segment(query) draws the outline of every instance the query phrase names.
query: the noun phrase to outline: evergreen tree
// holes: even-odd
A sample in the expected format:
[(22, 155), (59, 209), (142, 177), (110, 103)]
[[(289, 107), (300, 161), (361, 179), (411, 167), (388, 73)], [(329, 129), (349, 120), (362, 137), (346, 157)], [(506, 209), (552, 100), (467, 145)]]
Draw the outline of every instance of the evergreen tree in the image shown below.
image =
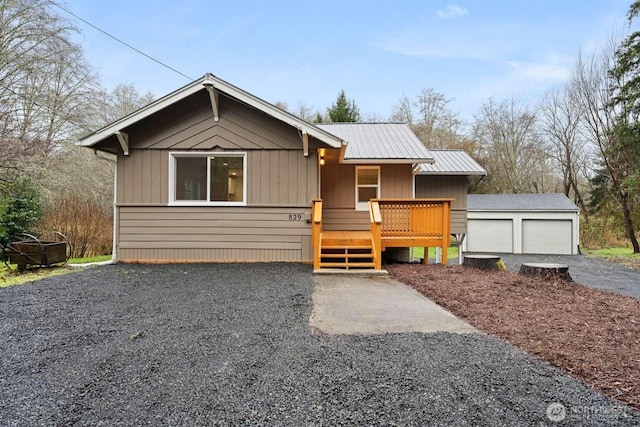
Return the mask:
[(360, 115), (358, 107), (356, 105), (354, 100), (348, 100), (343, 89), (341, 90), (336, 101), (328, 110), (328, 114), (331, 122), (337, 123), (342, 122), (360, 122)]
[[(603, 160), (608, 173), (608, 177), (615, 191), (613, 193), (623, 210), (625, 231), (632, 244), (634, 253), (640, 253), (640, 246), (635, 233), (636, 225), (633, 220), (633, 211), (635, 203), (640, 193), (640, 31), (633, 31), (623, 42), (615, 54), (615, 63), (609, 71), (611, 100), (611, 107), (615, 113), (615, 121), (611, 131), (614, 142), (603, 155)], [(640, 0), (636, 0), (631, 5), (627, 15), (629, 26), (640, 12)]]
[(0, 244), (6, 246), (12, 237), (19, 233), (28, 232), (42, 216), (42, 207), (39, 193), (33, 182), (26, 178), (16, 178), (10, 185), (5, 186), (6, 194), (0, 195)]

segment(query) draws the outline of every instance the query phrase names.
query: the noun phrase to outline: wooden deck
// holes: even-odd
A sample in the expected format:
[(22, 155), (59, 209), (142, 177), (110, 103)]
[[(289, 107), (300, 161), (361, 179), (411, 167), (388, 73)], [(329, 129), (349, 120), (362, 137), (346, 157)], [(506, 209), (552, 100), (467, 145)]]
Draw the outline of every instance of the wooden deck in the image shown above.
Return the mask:
[(329, 268), (342, 268), (346, 270), (360, 268), (381, 270), (382, 252), (389, 247), (441, 247), (443, 256), (442, 263), (447, 264), (446, 254), (450, 239), (450, 206), (452, 199), (419, 199), (393, 200), (375, 199), (369, 202), (370, 224), (370, 231), (322, 231), (322, 200), (314, 200), (312, 210), (312, 237), (314, 253), (314, 269)]

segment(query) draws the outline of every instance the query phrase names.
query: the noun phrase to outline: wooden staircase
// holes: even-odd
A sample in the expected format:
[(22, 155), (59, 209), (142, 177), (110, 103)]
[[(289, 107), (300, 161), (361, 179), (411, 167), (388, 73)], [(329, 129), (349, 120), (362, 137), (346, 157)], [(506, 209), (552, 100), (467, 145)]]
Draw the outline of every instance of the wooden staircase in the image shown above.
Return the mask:
[(344, 231), (322, 230), (322, 199), (313, 200), (311, 220), (314, 270), (330, 269), (360, 269), (381, 270), (382, 253), (388, 247), (425, 247), (442, 247), (442, 263), (447, 264), (446, 254), (450, 241), (450, 207), (452, 199), (373, 199), (369, 201), (370, 231)]
[(319, 268), (333, 268), (349, 270), (358, 269), (374, 269), (376, 266), (374, 258), (374, 246), (372, 232), (364, 231), (323, 231), (320, 235)]

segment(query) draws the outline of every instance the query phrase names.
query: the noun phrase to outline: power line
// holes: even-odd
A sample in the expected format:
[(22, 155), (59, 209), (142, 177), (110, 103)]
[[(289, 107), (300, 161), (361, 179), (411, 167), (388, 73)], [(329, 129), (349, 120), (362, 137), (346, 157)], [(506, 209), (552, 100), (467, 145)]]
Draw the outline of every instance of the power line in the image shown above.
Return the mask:
[(121, 44), (153, 61), (162, 66), (186, 78), (190, 81), (196, 80), (191, 77), (166, 64), (161, 61), (138, 49), (115, 36), (102, 29), (65, 8), (61, 6), (54, 1), (50, 0), (51, 4), (86, 24)]

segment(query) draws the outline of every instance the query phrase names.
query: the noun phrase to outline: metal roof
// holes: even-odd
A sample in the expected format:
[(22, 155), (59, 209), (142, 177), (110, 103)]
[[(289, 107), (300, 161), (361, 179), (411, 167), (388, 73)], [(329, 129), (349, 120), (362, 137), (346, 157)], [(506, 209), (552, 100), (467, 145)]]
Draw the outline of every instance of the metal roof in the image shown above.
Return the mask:
[(567, 211), (578, 212), (579, 208), (567, 197), (561, 193), (537, 193), (533, 194), (469, 194), (467, 198), (468, 211)]
[(331, 134), (239, 88), (211, 74), (207, 73), (202, 77), (147, 105), (90, 134), (83, 137), (78, 141), (80, 146), (93, 146), (131, 125), (197, 92), (205, 90), (205, 86), (211, 86), (216, 90), (240, 101), (304, 132), (335, 148), (339, 148), (343, 145), (343, 141)]
[(374, 161), (379, 162), (411, 163), (432, 162), (434, 157), (405, 123), (333, 123), (331, 124), (320, 124), (316, 126), (347, 142), (346, 150), (344, 158), (345, 161), (360, 162)]
[(486, 170), (481, 166), (468, 154), (463, 150), (429, 150), (435, 159), (435, 163), (425, 163), (420, 165), (418, 174), (423, 175), (480, 175), (487, 176)]

